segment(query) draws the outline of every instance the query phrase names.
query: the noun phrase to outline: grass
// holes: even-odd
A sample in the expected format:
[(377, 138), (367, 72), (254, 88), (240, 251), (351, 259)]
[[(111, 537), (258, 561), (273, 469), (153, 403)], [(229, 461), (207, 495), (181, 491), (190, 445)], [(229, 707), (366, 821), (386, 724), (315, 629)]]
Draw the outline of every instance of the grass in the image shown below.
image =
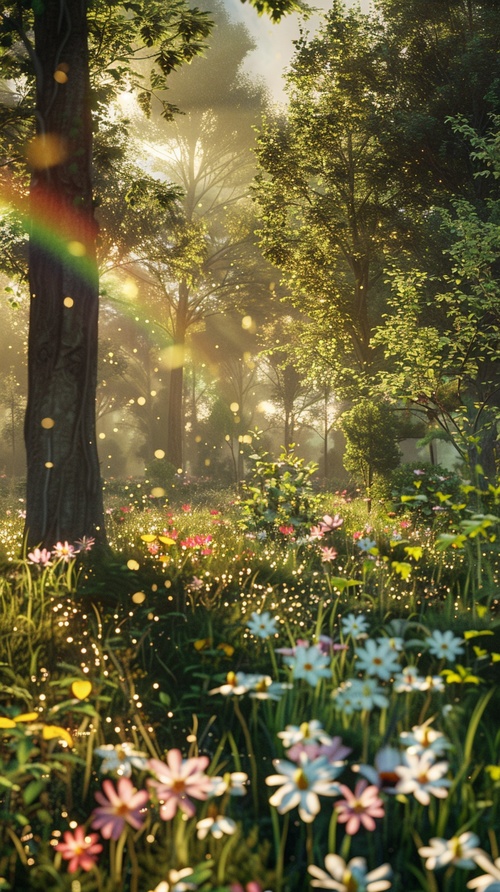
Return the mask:
[[(312, 886), (357, 892), (388, 888), (403, 892), (463, 892), (473, 877), (495, 876), (500, 826), (500, 734), (498, 730), (500, 643), (496, 504), (489, 504), (482, 516), (457, 507), (430, 520), (403, 504), (380, 504), (368, 517), (365, 502), (325, 493), (313, 503), (316, 519), (286, 518), (286, 492), (273, 519), (263, 515), (261, 496), (254, 524), (231, 493), (214, 493), (199, 502), (152, 500), (130, 487), (109, 497), (108, 532), (113, 556), (100, 566), (86, 557), (53, 560), (47, 568), (19, 558), (23, 525), (16, 503), (5, 504), (0, 537), (4, 568), (0, 583), (0, 759), (0, 889), (87, 892), (170, 892), (194, 888), (209, 892), (302, 892)], [(115, 808), (112, 839), (97, 833), (97, 794), (110, 793), (110, 781), (122, 804)], [(73, 834), (79, 826), (99, 851), (76, 855)], [(193, 786), (172, 779), (177, 750)], [(149, 795), (134, 817), (131, 785)], [(172, 782), (159, 788), (158, 762)], [(131, 748), (138, 754), (130, 767), (126, 756)], [(103, 753), (116, 760), (107, 772)], [(177, 806), (165, 820), (165, 802)], [(73, 840), (73, 862), (64, 841)]]

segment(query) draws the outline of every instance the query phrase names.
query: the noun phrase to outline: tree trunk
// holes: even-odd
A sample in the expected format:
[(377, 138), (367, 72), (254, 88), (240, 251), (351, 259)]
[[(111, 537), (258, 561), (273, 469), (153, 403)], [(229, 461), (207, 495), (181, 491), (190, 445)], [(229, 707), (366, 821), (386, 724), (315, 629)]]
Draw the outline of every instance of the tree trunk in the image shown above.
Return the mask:
[(37, 75), (37, 136), (32, 144), (31, 219), (29, 270), (31, 301), (28, 346), (28, 402), (25, 421), (25, 439), (27, 454), (27, 508), (25, 532), (28, 548), (38, 544), (51, 549), (58, 540), (73, 542), (85, 536), (105, 542), (101, 485), (95, 433), (95, 401), (97, 374), (98, 277), (95, 256), (96, 226), (93, 213), (91, 167), (91, 121), (90, 114), (86, 9), (86, 0), (43, 0), (35, 17), (35, 48)]

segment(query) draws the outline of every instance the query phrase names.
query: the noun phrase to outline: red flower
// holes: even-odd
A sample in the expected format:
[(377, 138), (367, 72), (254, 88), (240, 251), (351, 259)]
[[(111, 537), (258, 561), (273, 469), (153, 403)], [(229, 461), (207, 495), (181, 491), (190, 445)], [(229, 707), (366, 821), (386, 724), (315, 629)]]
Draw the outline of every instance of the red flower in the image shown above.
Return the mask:
[(63, 835), (63, 841), (58, 843), (55, 847), (56, 851), (60, 851), (63, 859), (69, 861), (68, 870), (71, 874), (79, 868), (85, 871), (89, 871), (96, 863), (96, 856), (102, 851), (103, 847), (98, 841), (98, 834), (94, 833), (86, 835), (83, 826), (77, 826), (73, 834), (71, 831), (66, 831)]

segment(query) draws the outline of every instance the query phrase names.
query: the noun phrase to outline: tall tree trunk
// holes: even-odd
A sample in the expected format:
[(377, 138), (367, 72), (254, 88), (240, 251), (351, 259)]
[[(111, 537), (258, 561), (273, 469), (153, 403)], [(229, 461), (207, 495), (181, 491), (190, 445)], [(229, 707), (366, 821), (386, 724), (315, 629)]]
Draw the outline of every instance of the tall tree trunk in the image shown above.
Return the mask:
[[(167, 460), (180, 472), (183, 468), (183, 398), (184, 368), (183, 364), (174, 367), (170, 370), (169, 381), (169, 396), (167, 421), (166, 454)], [(177, 342), (175, 346), (175, 357), (180, 356), (180, 351), (184, 349), (184, 345)]]
[(96, 226), (93, 213), (91, 167), (92, 148), (87, 41), (86, 0), (46, 0), (35, 8), (35, 59), (37, 71), (37, 136), (32, 144), (31, 225), (29, 270), (31, 299), (28, 347), (28, 401), (25, 423), (27, 459), (27, 508), (25, 533), (29, 548), (39, 544), (50, 548), (59, 540), (73, 541), (84, 536), (105, 542), (101, 485), (95, 433), (95, 400), (97, 373), (98, 278), (95, 257)]

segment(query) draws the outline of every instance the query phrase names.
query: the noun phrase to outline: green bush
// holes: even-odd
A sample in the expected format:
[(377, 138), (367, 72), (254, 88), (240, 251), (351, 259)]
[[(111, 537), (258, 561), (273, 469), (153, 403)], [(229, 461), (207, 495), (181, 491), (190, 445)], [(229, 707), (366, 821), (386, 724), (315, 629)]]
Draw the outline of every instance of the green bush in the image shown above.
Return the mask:
[(395, 512), (409, 512), (423, 518), (429, 518), (444, 514), (449, 515), (465, 502), (465, 498), (461, 489), (462, 481), (458, 474), (440, 465), (434, 465), (424, 462), (411, 462), (402, 465), (394, 471), (391, 477), (391, 494)]
[(269, 534), (278, 534), (281, 527), (293, 527), (295, 535), (308, 531), (311, 524), (316, 521), (320, 507), (320, 497), (315, 494), (311, 480), (319, 468), (315, 462), (305, 463), (304, 459), (297, 458), (291, 446), (289, 451), (284, 450), (277, 460), (270, 460), (267, 452), (261, 456), (257, 454), (249, 456), (254, 465), (243, 488), (248, 495), (241, 500), (241, 524), (244, 529), (260, 531)]

